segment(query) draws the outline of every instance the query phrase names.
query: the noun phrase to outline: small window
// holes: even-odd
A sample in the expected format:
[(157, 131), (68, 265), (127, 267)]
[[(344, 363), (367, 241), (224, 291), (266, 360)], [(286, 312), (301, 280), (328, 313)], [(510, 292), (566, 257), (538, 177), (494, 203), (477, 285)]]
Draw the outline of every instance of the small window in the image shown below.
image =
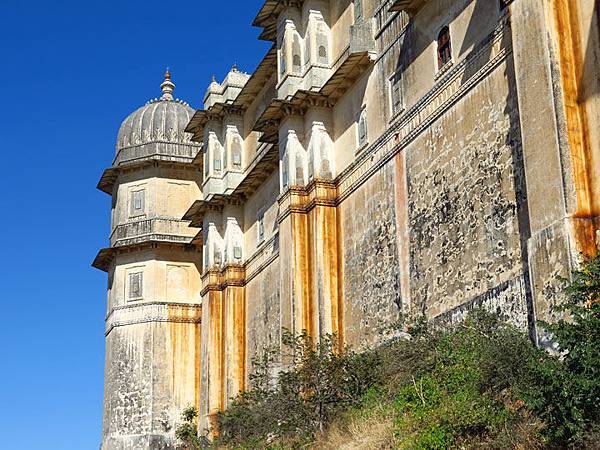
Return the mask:
[(242, 160), (242, 148), (241, 141), (239, 137), (235, 137), (233, 141), (232, 148), (232, 162), (234, 167), (237, 168), (241, 168), (242, 163), (241, 158)]
[(258, 234), (257, 239), (259, 244), (264, 241), (265, 237), (264, 213), (260, 213), (258, 216), (257, 221), (257, 226)]
[(368, 140), (367, 138), (368, 134), (367, 126), (366, 109), (363, 109), (360, 114), (358, 120), (358, 144), (360, 149), (367, 144)]
[(222, 166), (221, 165), (221, 160), (218, 154), (217, 155), (218, 151), (219, 150), (215, 149), (215, 153), (213, 163), (213, 167), (215, 171), (221, 171)]
[(218, 246), (216, 245), (214, 245), (214, 254), (213, 252), (214, 258), (214, 264), (217, 265), (221, 265), (222, 261), (222, 254)]
[(242, 258), (242, 250), (241, 246), (237, 245), (233, 248), (234, 258), (236, 261), (240, 261)]
[(282, 163), (282, 185), (284, 189), (288, 187), (289, 183), (288, 162), (288, 158), (287, 154), (285, 154)]
[(138, 299), (142, 298), (143, 294), (143, 273), (141, 272), (129, 273), (129, 299)]
[(130, 215), (133, 217), (143, 215), (145, 214), (145, 190), (138, 190), (131, 193)]
[(438, 62), (438, 68), (440, 69), (451, 61), (452, 57), (451, 50), (451, 41), (450, 36), (449, 27), (445, 26), (440, 32), (438, 36), (437, 42)]
[(280, 61), (280, 71), (281, 75), (284, 75), (286, 72), (286, 64), (285, 53), (285, 49), (283, 46), (281, 50)]
[(295, 73), (299, 73), (301, 69), (301, 49), (299, 37), (296, 33), (293, 38), (292, 51), (292, 59), (293, 69)]
[(354, 13), (355, 21), (358, 21), (362, 16), (362, 0), (355, 0), (354, 3)]
[(403, 107), (402, 82), (401, 74), (398, 70), (390, 79), (391, 108), (392, 115), (394, 116), (402, 111)]
[(320, 21), (317, 26), (317, 39), (316, 41), (317, 45), (317, 49), (318, 63), (320, 64), (327, 65), (329, 61), (328, 60), (328, 31), (326, 26), (324, 22)]
[(320, 61), (320, 62), (325, 63), (327, 62), (327, 52), (326, 47), (322, 45), (322, 46), (319, 47), (318, 53)]

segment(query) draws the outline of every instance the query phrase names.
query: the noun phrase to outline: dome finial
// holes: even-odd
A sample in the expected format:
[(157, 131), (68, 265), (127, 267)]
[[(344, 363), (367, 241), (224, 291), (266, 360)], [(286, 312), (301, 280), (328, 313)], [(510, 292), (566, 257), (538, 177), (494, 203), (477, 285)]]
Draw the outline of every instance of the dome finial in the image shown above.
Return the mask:
[(161, 100), (173, 100), (173, 93), (175, 85), (171, 80), (171, 74), (168, 66), (164, 74), (165, 78), (161, 85), (161, 87), (163, 94), (161, 97)]

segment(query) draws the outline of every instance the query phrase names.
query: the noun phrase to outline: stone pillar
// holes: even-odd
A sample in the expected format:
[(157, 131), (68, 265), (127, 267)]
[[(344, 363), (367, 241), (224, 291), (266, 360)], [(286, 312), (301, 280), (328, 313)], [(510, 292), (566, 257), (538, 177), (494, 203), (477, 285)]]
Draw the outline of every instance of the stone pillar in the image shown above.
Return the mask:
[(204, 300), (203, 307), (203, 328), (206, 332), (203, 342), (203, 368), (207, 371), (206, 390), (205, 389), (206, 400), (203, 404), (204, 427), (210, 428), (217, 435), (216, 414), (224, 409), (224, 378), (225, 374), (224, 353), (224, 307), (223, 294), (220, 288), (220, 274), (218, 269), (210, 269), (203, 275), (203, 289), (201, 293)]
[(580, 26), (576, 23), (578, 0), (518, 0), (510, 5), (516, 88), (519, 108), (530, 230), (527, 246), (529, 271), (531, 275), (534, 321), (540, 319), (551, 320), (555, 318), (552, 302), (560, 288), (557, 276), (567, 276), (577, 263), (580, 253), (590, 255), (595, 253), (594, 231), (598, 229), (598, 206), (593, 198), (598, 198), (598, 184), (591, 175), (590, 168), (598, 164), (598, 148), (591, 149), (585, 109), (580, 100), (581, 58)]
[[(283, 253), (281, 261), (282, 279), (282, 319), (286, 318), (286, 309), (289, 310), (289, 324), (283, 324), (297, 334), (305, 330), (316, 339), (320, 334), (335, 333), (343, 340), (341, 270), (339, 246), (339, 233), (338, 218), (335, 204), (336, 192), (333, 182), (313, 181), (306, 188), (298, 187), (291, 188), (280, 200), (280, 238), (283, 246), (289, 241), (290, 254)], [(284, 297), (286, 292), (290, 298)]]
[(223, 278), (224, 320), (225, 346), (224, 350), (225, 356), (224, 404), (226, 408), (232, 399), (245, 389), (246, 369), (245, 365), (246, 345), (246, 310), (245, 287), (245, 271), (243, 265), (230, 264), (224, 269)]

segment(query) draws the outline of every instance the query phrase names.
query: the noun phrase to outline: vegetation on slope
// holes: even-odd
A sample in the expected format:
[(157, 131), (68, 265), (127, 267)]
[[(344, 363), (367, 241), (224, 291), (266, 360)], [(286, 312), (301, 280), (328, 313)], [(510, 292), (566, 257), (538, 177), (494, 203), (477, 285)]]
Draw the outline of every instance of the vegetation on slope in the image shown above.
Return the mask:
[(600, 257), (587, 262), (566, 286), (567, 300), (562, 308), (569, 319), (544, 325), (560, 348), (560, 354), (552, 355), (535, 347), (524, 334), (499, 318), (478, 310), (452, 329), (439, 330), (428, 328), (424, 322), (412, 328), (410, 339), (400, 339), (369, 352), (358, 354), (347, 348), (339, 349), (334, 336), (326, 336), (315, 346), (308, 335), (294, 337), (286, 333), (284, 339), (292, 369), (280, 373), (274, 382), (271, 377), (275, 353), (267, 350), (256, 366), (249, 391), (240, 395), (219, 419), (220, 437), (213, 445), (223, 448), (267, 448), (370, 449), (523, 448), (600, 448), (599, 410), (600, 390), (600, 300)]

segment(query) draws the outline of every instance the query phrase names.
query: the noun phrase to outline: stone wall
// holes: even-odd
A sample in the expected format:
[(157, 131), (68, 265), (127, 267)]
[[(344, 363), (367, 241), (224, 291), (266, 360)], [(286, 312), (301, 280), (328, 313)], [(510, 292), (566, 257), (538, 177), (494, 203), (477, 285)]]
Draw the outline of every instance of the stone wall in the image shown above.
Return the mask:
[(406, 149), (410, 251), (411, 281), (411, 296), (414, 308), (430, 317), (435, 317), (486, 296), (484, 304), (491, 304), (524, 328), (527, 323), (527, 309), (523, 279), (521, 228), (519, 221), (519, 191), (524, 182), (515, 92), (510, 91), (506, 76), (507, 67), (503, 64), (481, 82)]
[(400, 274), (395, 213), (395, 165), (391, 162), (386, 165), (339, 206), (342, 233), (344, 312), (345, 335), (347, 344), (361, 346), (374, 343), (384, 334), (389, 334), (391, 325), (398, 321), (402, 302), (400, 291)]
[(274, 346), (278, 348), (280, 344), (281, 328), (281, 315), (280, 306), (279, 279), (280, 267), (278, 257), (246, 284), (246, 325), (247, 333), (246, 340), (247, 344), (246, 351), (248, 375), (253, 371), (252, 359), (260, 356), (266, 347)]

